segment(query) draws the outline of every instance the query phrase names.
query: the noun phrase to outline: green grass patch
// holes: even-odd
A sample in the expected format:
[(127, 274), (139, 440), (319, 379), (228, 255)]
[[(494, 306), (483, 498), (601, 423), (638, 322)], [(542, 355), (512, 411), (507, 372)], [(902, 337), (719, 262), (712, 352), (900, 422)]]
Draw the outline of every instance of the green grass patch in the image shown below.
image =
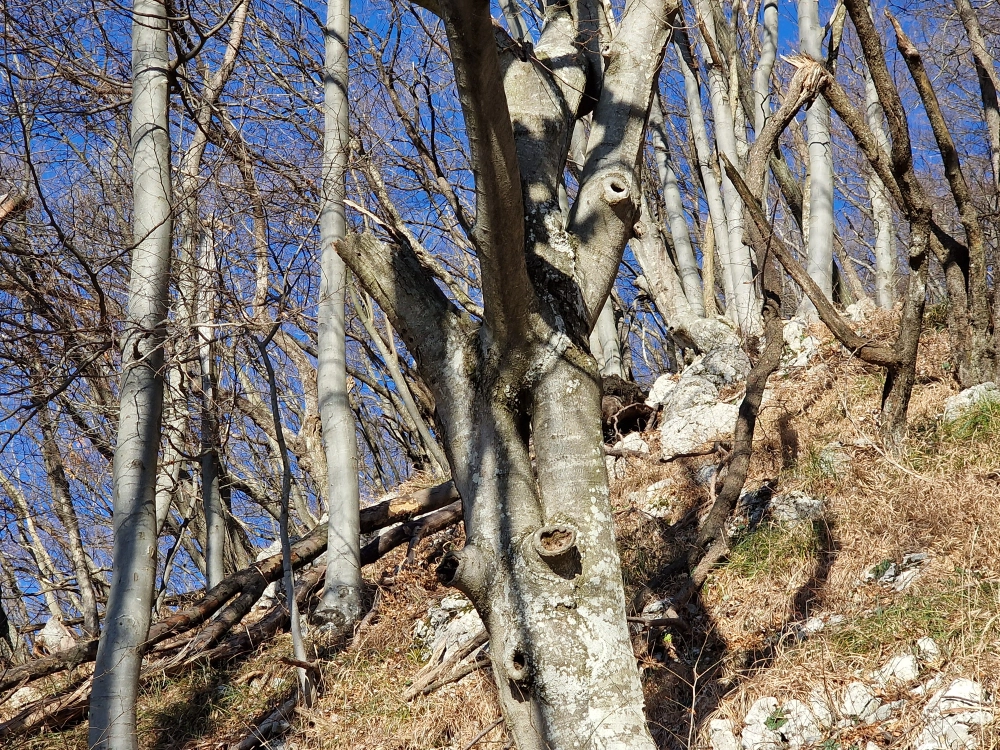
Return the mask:
[(821, 549), (823, 536), (820, 522), (803, 522), (784, 524), (774, 522), (762, 525), (755, 530), (737, 538), (731, 551), (727, 568), (742, 577), (751, 578), (762, 575), (781, 575), (789, 573), (803, 563), (813, 559)]
[(1000, 401), (984, 400), (971, 407), (954, 420), (916, 423), (911, 428), (910, 450), (908, 456), (909, 463), (917, 472), (943, 466), (955, 471), (971, 468), (991, 469), (995, 467), (1000, 440)]
[(998, 626), (995, 616), (1000, 609), (1000, 582), (984, 581), (967, 572), (957, 571), (956, 575), (937, 584), (933, 590), (905, 594), (841, 625), (831, 636), (834, 648), (842, 654), (867, 656), (880, 653), (889, 644), (913, 642), (922, 637), (929, 636), (942, 646), (963, 637), (978, 639), (987, 635), (984, 630)]

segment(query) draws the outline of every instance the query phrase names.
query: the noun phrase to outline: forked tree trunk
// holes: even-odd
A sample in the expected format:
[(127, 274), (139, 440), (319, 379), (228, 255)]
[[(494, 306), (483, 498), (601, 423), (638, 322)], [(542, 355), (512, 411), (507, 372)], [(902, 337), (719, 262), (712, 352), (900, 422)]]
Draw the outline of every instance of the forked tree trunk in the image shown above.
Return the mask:
[[(475, 177), (476, 221), (470, 237), (480, 262), (483, 320), (474, 320), (445, 297), (409, 245), (386, 246), (369, 236), (351, 236), (337, 248), (400, 333), (433, 392), (456, 487), (463, 499), (466, 545), (443, 558), (438, 575), (470, 596), (490, 632), (493, 671), (505, 719), (519, 750), (602, 748), (652, 750), (654, 746), (643, 713), (643, 696), (625, 618), (625, 602), (601, 440), (600, 381), (587, 341), (610, 291), (625, 247), (639, 222), (641, 206), (640, 156), (645, 143), (645, 126), (676, 3), (629, 0), (613, 37), (601, 40), (601, 9), (595, 4), (549, 5), (533, 58), (565, 61), (557, 75), (498, 47), (488, 5), (468, 0), (444, 0), (433, 5), (445, 24)], [(584, 106), (594, 117), (575, 200), (566, 216), (558, 198), (574, 126)], [(599, 80), (604, 88), (593, 96), (589, 84)]]
[(89, 747), (126, 750), (137, 748), (136, 706), (141, 658), (139, 647), (149, 630), (157, 552), (155, 489), (163, 394), (163, 336), (168, 304), (168, 281), (171, 251), (171, 192), (168, 93), (167, 9), (163, 0), (135, 0), (133, 11), (132, 68), (133, 242), (128, 304), (123, 340), (118, 435), (113, 467), (114, 538), (112, 582), (96, 664), (90, 706)]
[(347, 271), (333, 244), (347, 233), (344, 210), (345, 180), (349, 148), (348, 74), (348, 45), (350, 25), (350, 0), (329, 0), (325, 31), (324, 97), (325, 121), (320, 216), (321, 252), (321, 278), (318, 317), (318, 365), (317, 384), (323, 441), (327, 465), (328, 535), (327, 567), (324, 596), (314, 616), (343, 634), (350, 633), (361, 612), (360, 522), (356, 432), (347, 385), (345, 328)]

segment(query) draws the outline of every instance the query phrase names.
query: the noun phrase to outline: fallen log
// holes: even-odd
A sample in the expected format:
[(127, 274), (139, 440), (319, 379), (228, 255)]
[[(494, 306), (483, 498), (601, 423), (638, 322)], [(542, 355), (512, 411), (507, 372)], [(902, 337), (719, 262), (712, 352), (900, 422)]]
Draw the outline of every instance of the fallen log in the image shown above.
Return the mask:
[[(177, 653), (157, 660), (142, 669), (140, 680), (147, 679), (154, 675), (176, 676), (195, 665), (214, 665), (227, 662), (255, 649), (290, 626), (289, 610), (279, 601), (258, 621), (220, 642), (220, 638), (227, 633), (214, 625), (223, 618), (232, 625), (239, 620), (229, 608), (247, 606), (247, 612), (260, 597), (250, 600), (243, 593), (207, 628), (185, 639), (176, 638), (167, 643), (161, 643), (157, 653), (179, 648)], [(52, 724), (63, 724), (77, 720), (85, 715), (89, 702), (92, 677), (88, 677), (81, 684), (70, 691), (36, 702), (8, 721), (0, 724), (0, 738), (26, 734)], [(372, 564), (394, 548), (446, 528), (462, 519), (461, 502), (454, 503), (386, 530), (361, 550), (362, 565)], [(310, 595), (324, 580), (326, 565), (317, 565), (305, 573), (296, 584), (296, 600), (302, 612)], [(449, 498), (448, 494), (438, 494), (434, 502)], [(392, 517), (384, 513), (377, 517), (381, 520)], [(296, 544), (307, 542), (308, 536)], [(486, 666), (476, 663), (475, 669)], [(485, 631), (480, 637), (485, 643)]]
[[(214, 621), (209, 633), (199, 642), (203, 648), (218, 642), (232, 626), (240, 621), (260, 597), (268, 584), (282, 576), (281, 554), (277, 554), (240, 571), (225, 579), (214, 587), (198, 602), (153, 624), (142, 647), (143, 653), (148, 653), (158, 645), (206, 622), (229, 603), (227, 609)], [(402, 520), (408, 522), (389, 530), (386, 538), (382, 535), (362, 550), (362, 564), (369, 564), (396, 546), (409, 540), (413, 535), (410, 519), (417, 515), (429, 513), (436, 518), (425, 522), (434, 526), (450, 519), (435, 531), (462, 518), (460, 504), (453, 503), (457, 494), (452, 481), (385, 501), (361, 510), (361, 533), (368, 534)], [(94, 661), (96, 657), (98, 641), (92, 638), (74, 647), (0, 672), (0, 692), (52, 674)], [(325, 526), (320, 525), (292, 546), (292, 568), (299, 568), (315, 560), (325, 551), (327, 538)], [(433, 513), (450, 504), (458, 506), (458, 516), (451, 511), (444, 517)], [(406, 537), (395, 543), (389, 542), (401, 536)]]

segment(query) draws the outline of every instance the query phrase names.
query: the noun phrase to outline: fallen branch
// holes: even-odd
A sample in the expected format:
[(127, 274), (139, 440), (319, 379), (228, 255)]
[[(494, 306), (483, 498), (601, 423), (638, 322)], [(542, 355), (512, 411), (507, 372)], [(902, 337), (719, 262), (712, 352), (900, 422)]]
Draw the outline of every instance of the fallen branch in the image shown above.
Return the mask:
[[(466, 658), (488, 642), (489, 637), (485, 629), (461, 646), (445, 660), (439, 664), (434, 665), (430, 663), (418, 673), (413, 683), (403, 692), (403, 698), (408, 701), (418, 696), (427, 694), (446, 684), (455, 681), (476, 670), (488, 665), (488, 658), (484, 663), (480, 664), (483, 660), (478, 660), (471, 665), (459, 666)], [(432, 654), (431, 663), (436, 658)]]
[[(268, 585), (282, 576), (281, 554), (277, 554), (240, 571), (227, 578), (214, 587), (198, 602), (153, 624), (143, 647), (143, 653), (149, 653), (159, 644), (175, 639), (156, 650), (163, 651), (180, 647), (186, 642), (174, 638), (202, 624), (227, 607), (200, 636), (198, 646), (203, 649), (213, 646), (250, 611)], [(441, 485), (387, 500), (361, 510), (361, 532), (367, 534), (402, 520), (407, 522), (378, 537), (378, 545), (368, 544), (362, 552), (362, 565), (370, 564), (395, 547), (409, 540), (413, 535), (412, 527), (406, 528), (414, 515), (431, 512), (425, 519), (416, 519), (426, 524), (426, 535), (461, 519), (461, 507), (453, 502), (457, 495), (452, 481)], [(0, 691), (9, 690), (37, 679), (95, 661), (98, 641), (93, 639), (46, 657), (0, 672)], [(299, 568), (315, 560), (325, 551), (327, 538), (326, 526), (319, 526), (292, 546), (293, 568)], [(452, 510), (443, 515), (434, 512), (449, 504)]]

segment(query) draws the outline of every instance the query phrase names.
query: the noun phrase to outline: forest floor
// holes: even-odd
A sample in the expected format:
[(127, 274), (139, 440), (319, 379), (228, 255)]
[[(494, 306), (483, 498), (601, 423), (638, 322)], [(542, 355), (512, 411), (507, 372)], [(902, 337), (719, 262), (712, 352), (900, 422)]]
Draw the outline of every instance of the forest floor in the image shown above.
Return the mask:
[[(749, 713), (759, 713), (766, 728), (778, 733), (789, 718), (773, 706), (825, 696), (835, 715), (850, 684), (862, 683), (884, 711), (876, 718), (834, 716), (812, 746), (828, 750), (917, 748), (930, 719), (929, 696), (961, 677), (978, 682), (989, 700), (1000, 685), (1000, 404), (982, 404), (947, 424), (941, 418), (944, 401), (959, 390), (945, 363), (950, 361), (945, 332), (930, 330), (923, 338), (906, 443), (887, 453), (876, 433), (882, 374), (851, 357), (820, 331), (821, 344), (806, 368), (787, 368), (773, 376), (758, 425), (747, 491), (766, 485), (776, 494), (797, 491), (823, 502), (821, 518), (790, 523), (765, 520), (753, 529), (735, 532), (730, 559), (712, 574), (698, 598), (681, 611), (682, 627), (635, 632), (634, 641), (646, 692), (648, 716), (660, 748), (725, 748), (726, 737), (709, 735), (730, 725), (738, 737)], [(322, 694), (314, 706), (294, 710), (268, 747), (397, 750), (507, 748), (489, 669), (479, 669), (424, 696), (408, 699), (406, 691), (435, 658), (426, 636), (442, 623), (427, 622), (429, 609), (441, 620), (440, 602), (456, 593), (439, 585), (433, 571), (442, 552), (462, 541), (454, 528), (419, 543), (413, 565), (400, 569), (406, 549), (398, 550), (364, 571), (378, 609), (347, 648), (328, 651), (320, 662)], [(237, 747), (266, 714), (287, 699), (295, 683), (294, 668), (279, 660), (292, 652), (286, 635), (231, 665), (148, 682), (141, 698), (140, 741), (148, 750), (194, 750)], [(627, 597), (636, 615), (649, 600), (668, 599), (682, 582), (668, 570), (712, 501), (711, 455), (660, 463), (656, 430), (643, 434), (650, 456), (617, 459), (612, 485)], [(917, 641), (930, 637), (940, 654), (921, 653), (918, 673), (892, 683), (871, 675), (893, 656), (917, 654)], [(17, 740), (16, 747), (25, 750), (86, 747), (84, 725)], [(988, 717), (970, 727), (980, 750), (1000, 749), (1000, 724), (989, 725)]]

